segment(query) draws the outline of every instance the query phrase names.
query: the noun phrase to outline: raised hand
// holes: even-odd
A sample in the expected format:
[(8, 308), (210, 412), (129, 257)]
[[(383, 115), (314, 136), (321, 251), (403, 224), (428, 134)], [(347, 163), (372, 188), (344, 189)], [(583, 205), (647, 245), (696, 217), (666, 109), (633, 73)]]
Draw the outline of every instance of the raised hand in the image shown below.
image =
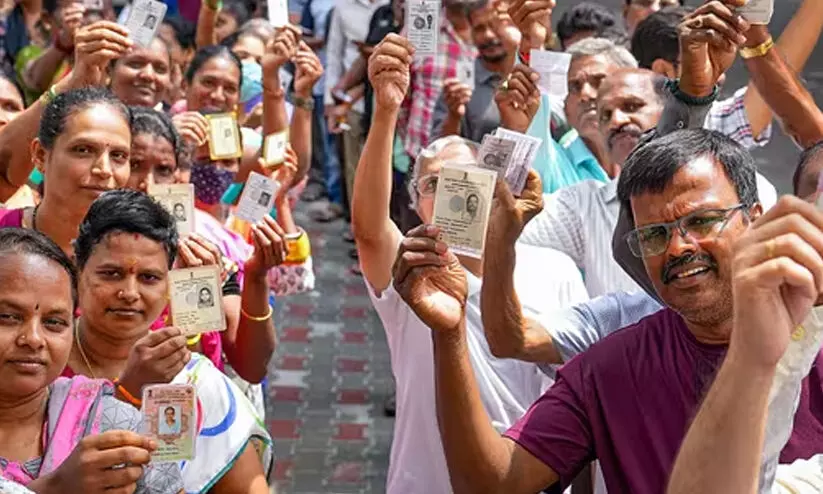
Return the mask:
[(294, 58), (298, 51), (298, 48), (301, 37), (301, 32), (296, 26), (288, 24), (276, 30), (275, 34), (267, 44), (266, 51), (262, 59), (261, 64), (264, 73), (269, 77), (273, 76), (279, 78), (277, 75), (279, 68)]
[(222, 273), (223, 267), (223, 258), (222, 254), (217, 246), (197, 233), (192, 233), (178, 240), (178, 250), (179, 254), (175, 264), (177, 268), (186, 268), (206, 266), (218, 266)]
[(136, 342), (129, 353), (125, 369), (120, 377), (120, 384), (134, 396), (139, 396), (143, 387), (150, 384), (168, 384), (181, 371), (191, 358), (191, 353), (187, 347), (186, 338), (182, 330), (172, 327), (168, 327), (160, 330), (151, 332)]
[(497, 90), (495, 98), (500, 114), (502, 127), (522, 133), (526, 132), (539, 107), (540, 101), (540, 91), (536, 84), (540, 75), (527, 66), (521, 64), (514, 67), (513, 71)]
[(100, 434), (83, 437), (66, 460), (54, 471), (32, 483), (32, 488), (41, 493), (52, 493), (74, 492), (86, 494), (101, 494), (113, 492), (134, 492), (138, 481), (143, 474), (143, 468), (150, 463), (150, 455), (158, 447), (155, 442), (134, 432), (122, 430), (112, 430)]
[(284, 231), (276, 221), (267, 214), (262, 220), (252, 226), (251, 233), (254, 250), (244, 266), (245, 276), (256, 277), (265, 277), (270, 269), (283, 263), (288, 255), (288, 249)]
[(518, 49), (522, 40), (522, 34), (519, 29), (515, 24), (509, 13), (509, 9), (510, 5), (508, 0), (493, 0), (491, 4), (495, 12), (495, 18), (492, 24), (493, 28), (503, 44), (507, 52), (513, 52)]
[(414, 49), (406, 38), (393, 33), (388, 35), (377, 45), (368, 62), (368, 74), (371, 85), (374, 89), (376, 106), (388, 110), (399, 110), (408, 89), (410, 80), (410, 65), (413, 58)]
[(528, 43), (528, 47), (536, 49), (543, 48), (551, 32), (551, 15), (552, 11), (555, 6), (555, 0), (512, 0), (509, 6), (509, 15), (516, 25), (522, 34), (523, 40)]
[(393, 267), (393, 286), (401, 297), (417, 315), (423, 323), (433, 330), (442, 332), (458, 330), (464, 317), (468, 290), (466, 275), (456, 256), (451, 252), (443, 242), (438, 241), (439, 229), (432, 225), (422, 225), (410, 231), (401, 243), (397, 258)]
[(735, 356), (755, 365), (774, 367), (785, 352), (792, 334), (807, 316), (823, 290), (823, 213), (813, 205), (793, 196), (783, 196), (774, 207), (754, 222), (750, 229), (739, 238), (734, 247), (733, 273), (734, 321), (730, 350), (735, 352)]
[(82, 24), (85, 8), (82, 3), (72, 3), (61, 12), (60, 26), (55, 41), (55, 46), (62, 51), (69, 53), (74, 52), (75, 42), (75, 34)]
[(504, 180), (498, 179), (491, 209), (487, 238), (489, 239), (488, 246), (497, 240), (512, 244), (519, 238), (526, 224), (543, 210), (542, 184), (538, 174), (535, 170), (530, 170), (523, 190), (519, 198), (515, 198)]
[(294, 80), (294, 90), (295, 94), (304, 98), (311, 97), (313, 87), (323, 74), (323, 67), (321, 62), (315, 53), (304, 41), (300, 41), (297, 53), (294, 58), (296, 69)]
[(733, 8), (744, 4), (746, 0), (713, 0), (699, 7), (685, 17), (679, 26), (680, 53), (679, 78), (680, 89), (690, 96), (699, 97), (707, 96), (711, 94), (717, 82), (733, 63), (740, 45), (746, 42), (745, 32), (749, 29), (749, 25), (742, 16), (734, 12)]
[(208, 141), (208, 121), (200, 112), (188, 111), (176, 115), (172, 117), (172, 122), (186, 145), (193, 149), (200, 147)]
[(472, 94), (472, 88), (456, 79), (451, 78), (444, 81), (443, 91), (448, 110), (453, 116), (461, 117), (465, 115), (467, 103), (470, 101)]
[(129, 32), (125, 27), (109, 21), (100, 21), (78, 29), (74, 37), (75, 45), (75, 63), (71, 76), (76, 86), (102, 85), (111, 61), (126, 54), (134, 43), (128, 38)]

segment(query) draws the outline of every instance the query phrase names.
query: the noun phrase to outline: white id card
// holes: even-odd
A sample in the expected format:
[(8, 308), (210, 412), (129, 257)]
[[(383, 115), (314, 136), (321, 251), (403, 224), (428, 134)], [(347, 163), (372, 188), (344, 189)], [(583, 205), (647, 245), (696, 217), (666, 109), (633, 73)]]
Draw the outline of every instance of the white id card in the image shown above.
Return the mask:
[(288, 93), (294, 77), (293, 74), (284, 68), (281, 67), (278, 72), (281, 85), (281, 87), (284, 91)]
[(567, 77), (572, 55), (568, 53), (531, 49), (529, 66), (538, 73), (540, 77), (537, 84), (543, 94), (548, 94), (554, 101), (564, 101), (568, 93), (568, 81)]
[(170, 311), (174, 326), (183, 329), (188, 336), (204, 332), (217, 331), (222, 331), (226, 329), (226, 324), (222, 301), (222, 285), (218, 266), (211, 265), (192, 268), (174, 269), (169, 272)]
[(285, 160), (286, 152), (289, 138), (288, 129), (280, 132), (268, 135), (265, 137), (263, 149), (263, 158), (266, 167), (275, 168), (282, 164)]
[(194, 459), (197, 431), (196, 408), (196, 390), (192, 384), (164, 384), (146, 386), (143, 390), (142, 401), (142, 409), (143, 421), (146, 436), (155, 440), (159, 447), (151, 454), (152, 462), (175, 462)]
[(440, 239), (455, 253), (475, 258), (482, 258), (497, 173), (468, 165), (444, 164), (439, 173), (437, 189), (435, 195), (433, 224), (441, 229)]
[(156, 32), (163, 20), (167, 10), (167, 5), (162, 2), (154, 0), (136, 0), (131, 6), (125, 25), (135, 43), (143, 47), (148, 47), (153, 39)]
[(510, 163), (506, 173), (506, 181), (509, 186), (511, 191), (515, 196), (519, 196), (525, 186), (529, 171), (537, 155), (539, 148), (542, 143), (542, 139), (537, 138), (503, 128), (498, 128), (495, 132), (495, 136), (514, 140), (516, 143)]
[(205, 116), (209, 124), (209, 143), (210, 157), (212, 161), (237, 158), (242, 156), (243, 151), (240, 139), (240, 133), (235, 113), (209, 114)]
[(774, 0), (749, 0), (745, 5), (736, 9), (736, 11), (740, 14), (751, 24), (755, 24), (768, 25), (773, 14), (774, 8)]
[(283, 27), (289, 23), (288, 12), (288, 7), (287, 0), (267, 0), (268, 18), (271, 25), (276, 28)]
[(169, 211), (176, 223), (178, 234), (182, 237), (190, 234), (195, 231), (195, 213), (194, 188), (192, 184), (172, 184), (166, 185), (156, 184), (148, 185), (148, 194), (160, 203), (163, 207)]
[(468, 86), (474, 90), (475, 84), (475, 61), (467, 59), (460, 59), (457, 64), (457, 77), (460, 82)]
[(439, 0), (409, 0), (407, 4), (407, 13), (406, 17), (407, 37), (416, 50), (415, 57), (417, 58), (436, 55), (437, 51), (439, 28), (439, 19), (441, 4)]
[(236, 217), (253, 224), (262, 220), (265, 216), (269, 214), (273, 206), (276, 195), (280, 188), (280, 183), (256, 172), (250, 172), (237, 206)]

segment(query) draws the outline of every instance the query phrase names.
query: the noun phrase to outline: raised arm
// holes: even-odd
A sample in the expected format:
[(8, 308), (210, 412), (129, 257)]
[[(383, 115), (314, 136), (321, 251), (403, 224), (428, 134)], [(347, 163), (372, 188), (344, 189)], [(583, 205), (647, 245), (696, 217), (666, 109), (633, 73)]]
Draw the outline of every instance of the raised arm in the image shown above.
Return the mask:
[(74, 50), (74, 35), (81, 25), (86, 7), (79, 3), (72, 3), (64, 9), (57, 10), (61, 16), (58, 33), (54, 40), (42, 53), (39, 57), (31, 61), (22, 70), (23, 83), (29, 88), (39, 93), (45, 92), (52, 83), (56, 74), (63, 62), (69, 60)]
[(266, 52), (262, 60), (263, 78), (263, 134), (268, 135), (289, 129), (289, 122), (285, 104), (285, 91), (281, 86), (279, 74), (280, 68), (297, 55), (300, 37), (300, 30), (290, 24), (278, 29), (275, 35), (267, 45)]
[(290, 125), (290, 143), (298, 158), (298, 169), (293, 181), (298, 184), (307, 174), (311, 164), (312, 148), (312, 119), (314, 104), (312, 93), (313, 88), (323, 73), (323, 68), (319, 59), (312, 49), (305, 43), (301, 41), (294, 59), (296, 70), (294, 84), (294, 111)]
[[(796, 74), (802, 72), (819, 39), (823, 25), (823, 3), (816, 0), (804, 0), (776, 42), (776, 46), (779, 52), (783, 54), (786, 64)], [(749, 84), (749, 90), (744, 98), (744, 104), (754, 137), (759, 136), (772, 120), (773, 116), (773, 111), (758, 89), (753, 79)], [(754, 26), (758, 30), (767, 26)], [(753, 40), (753, 46), (757, 46), (757, 40)]]
[(413, 49), (406, 39), (390, 33), (376, 48), (369, 62), (369, 79), (374, 89), (375, 103), (371, 127), (356, 170), (352, 201), (352, 226), (358, 250), (362, 270), (365, 277), (375, 291), (380, 292), (387, 288), (391, 280), (391, 270), (402, 234), (390, 218), (390, 201), (392, 190), (392, 162), (394, 135), (399, 111), (409, 85), (409, 66), (412, 59)]
[[(465, 308), (467, 293), (467, 283), (464, 270), (455, 256), (437, 238), (440, 230), (430, 225), (423, 225), (412, 230), (402, 242), (394, 273), (394, 287), (403, 299), (432, 331), (435, 373), (436, 399), (439, 427), (453, 489), (456, 494), (482, 492), (516, 494), (534, 493), (558, 481), (558, 475), (550, 468), (512, 440), (500, 436), (493, 427), (484, 407), (470, 361), (466, 335)], [(533, 171), (530, 180), (540, 182)]]
[(198, 17), (195, 41), (197, 49), (217, 44), (217, 35), (215, 27), (222, 2), (218, 0), (204, 0), (201, 5)]
[[(770, 390), (776, 377), (778, 364), (797, 335), (797, 327), (803, 323), (800, 339), (806, 338), (805, 321), (823, 288), (823, 214), (812, 205), (792, 196), (784, 196), (778, 204), (753, 223), (752, 227), (736, 242), (733, 265), (734, 322), (728, 354), (684, 441), (674, 467), (668, 490), (668, 494), (705, 493), (753, 493), (757, 489), (763, 451)], [(782, 403), (781, 408), (791, 407), (792, 403)], [(812, 343), (807, 340), (795, 350)], [(814, 329), (819, 331), (819, 321)]]
[[(132, 46), (132, 42), (128, 37), (128, 32), (124, 27), (108, 21), (101, 21), (79, 29), (75, 37), (75, 66), (70, 75), (54, 85), (55, 94), (82, 87), (101, 84), (110, 61), (124, 54)], [(4, 201), (13, 195), (20, 186), (26, 184), (33, 167), (28, 143), (32, 141), (38, 132), (41, 117), (47, 103), (44, 98), (40, 98), (20, 115), (6, 125), (0, 132), (0, 198)]]

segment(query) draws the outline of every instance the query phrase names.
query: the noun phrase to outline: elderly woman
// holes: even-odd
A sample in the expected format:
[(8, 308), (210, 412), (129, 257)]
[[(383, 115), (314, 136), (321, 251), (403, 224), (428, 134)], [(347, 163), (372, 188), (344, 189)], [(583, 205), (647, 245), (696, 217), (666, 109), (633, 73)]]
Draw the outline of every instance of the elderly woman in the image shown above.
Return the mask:
[(0, 477), (28, 487), (35, 492), (82, 492), (86, 494), (102, 492), (107, 489), (141, 493), (179, 493), (183, 486), (177, 464), (150, 464), (150, 454), (158, 445), (137, 433), (141, 430), (141, 417), (139, 411), (113, 397), (113, 387), (109, 382), (78, 377), (70, 379), (58, 377), (64, 368), (71, 352), (76, 300), (77, 278), (72, 262), (61, 249), (44, 235), (32, 230), (12, 228), (0, 230), (0, 345), (0, 410)]
[[(79, 273), (79, 307), (82, 313), (74, 329), (74, 342), (64, 375), (82, 374), (94, 378), (106, 378), (116, 383), (117, 397), (139, 408), (141, 390), (148, 384), (187, 383), (195, 386), (198, 400), (198, 433), (194, 460), (180, 463), (186, 492), (269, 494), (265, 473), (271, 461), (271, 441), (259, 418), (239, 389), (206, 358), (187, 349), (186, 338), (180, 329), (170, 326), (152, 332), (149, 327), (158, 319), (168, 302), (169, 272), (175, 261), (179, 245), (175, 223), (170, 213), (148, 196), (132, 190), (119, 190), (105, 194), (93, 203), (81, 225), (75, 244), (75, 260)], [(260, 262), (259, 258), (271, 255), (267, 249), (259, 249), (248, 262)]]

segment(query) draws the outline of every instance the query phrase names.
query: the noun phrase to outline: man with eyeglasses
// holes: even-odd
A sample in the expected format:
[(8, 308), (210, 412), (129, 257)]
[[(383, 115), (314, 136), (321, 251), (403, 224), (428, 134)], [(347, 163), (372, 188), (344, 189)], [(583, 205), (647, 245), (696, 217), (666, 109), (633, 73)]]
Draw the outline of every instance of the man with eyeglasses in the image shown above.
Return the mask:
[[(432, 332), (441, 433), (453, 483), (471, 491), (531, 493), (559, 483), (565, 487), (586, 463), (598, 458), (609, 492), (663, 493), (683, 436), (725, 355), (733, 321), (732, 276), (732, 245), (764, 211), (758, 200), (753, 157), (733, 141), (715, 132), (700, 129), (679, 131), (658, 138), (637, 149), (628, 160), (618, 187), (619, 201), (632, 212), (635, 226), (628, 236), (627, 246), (644, 267), (655, 292), (667, 307), (632, 326), (614, 333), (559, 369), (557, 381), (503, 437), (490, 427), (478, 399), (477, 387), (463, 342), (466, 280), (453, 266), (456, 260), (448, 251), (434, 259), (424, 256), (438, 231), (420, 230), (402, 242), (395, 269), (394, 287)], [(813, 455), (823, 440), (823, 400), (807, 386), (802, 390), (792, 438), (780, 456), (783, 464)], [(518, 211), (519, 224), (491, 223), (488, 237), (490, 244), (498, 237), (510, 241), (541, 206), (534, 174), (521, 199), (514, 199), (504, 186), (497, 187), (498, 208)], [(809, 381), (819, 383), (823, 376), (823, 366), (818, 365)], [(484, 269), (502, 258), (486, 256)]]

